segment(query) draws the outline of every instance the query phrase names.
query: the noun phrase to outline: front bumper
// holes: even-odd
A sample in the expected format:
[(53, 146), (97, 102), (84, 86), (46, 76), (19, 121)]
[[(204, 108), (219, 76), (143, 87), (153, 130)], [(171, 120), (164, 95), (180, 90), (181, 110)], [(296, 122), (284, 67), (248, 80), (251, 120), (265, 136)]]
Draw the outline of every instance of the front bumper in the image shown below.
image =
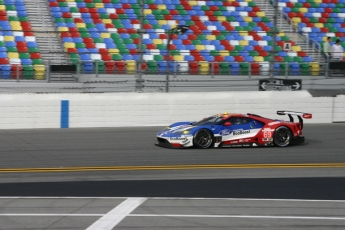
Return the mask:
[(167, 148), (186, 148), (191, 146), (185, 146), (182, 144), (175, 143), (171, 143), (166, 139), (158, 137), (157, 138), (157, 143), (155, 143), (155, 145)]

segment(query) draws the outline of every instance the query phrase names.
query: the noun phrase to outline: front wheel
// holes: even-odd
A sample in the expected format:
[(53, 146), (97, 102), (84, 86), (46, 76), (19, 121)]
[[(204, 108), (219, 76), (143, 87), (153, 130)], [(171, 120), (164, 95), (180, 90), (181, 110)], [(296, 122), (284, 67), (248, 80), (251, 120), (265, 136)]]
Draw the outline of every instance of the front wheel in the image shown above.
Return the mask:
[(284, 126), (280, 126), (275, 130), (274, 137), (274, 144), (277, 146), (281, 147), (285, 147), (289, 145), (292, 138), (292, 135), (290, 129)]
[(211, 132), (209, 130), (205, 129), (201, 129), (197, 131), (194, 136), (193, 141), (194, 146), (195, 146), (198, 148), (208, 148), (212, 146), (213, 142), (213, 136)]

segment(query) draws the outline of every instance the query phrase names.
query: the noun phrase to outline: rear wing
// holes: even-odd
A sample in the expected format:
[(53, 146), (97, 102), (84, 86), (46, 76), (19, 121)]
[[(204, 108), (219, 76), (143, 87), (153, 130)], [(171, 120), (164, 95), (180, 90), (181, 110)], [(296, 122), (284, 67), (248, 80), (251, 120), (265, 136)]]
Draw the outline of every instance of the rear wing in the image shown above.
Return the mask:
[(290, 120), (290, 122), (294, 122), (294, 117), (293, 119), (292, 115), (296, 115), (297, 116), (300, 123), (301, 123), (301, 127), (303, 130), (303, 119), (301, 118), (310, 119), (312, 118), (312, 114), (308, 113), (299, 112), (289, 111), (277, 111), (277, 114), (280, 115), (288, 115)]

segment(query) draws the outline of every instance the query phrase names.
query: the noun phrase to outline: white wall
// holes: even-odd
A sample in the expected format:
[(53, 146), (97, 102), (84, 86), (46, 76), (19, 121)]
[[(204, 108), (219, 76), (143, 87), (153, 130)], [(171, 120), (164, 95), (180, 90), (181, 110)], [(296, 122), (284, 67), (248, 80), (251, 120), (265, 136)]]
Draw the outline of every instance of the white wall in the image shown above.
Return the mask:
[(287, 110), (313, 113), (313, 119), (304, 121), (308, 123), (330, 123), (334, 121), (345, 121), (345, 96), (333, 97), (312, 97), (307, 91), (293, 92), (286, 91), (276, 92), (254, 92), (249, 92), (190, 93), (147, 93), (143, 94), (137, 93), (89, 94), (44, 94), (36, 95), (32, 94), (4, 95), (0, 96), (0, 129), (39, 128), (61, 128), (61, 100), (69, 100), (69, 128), (84, 127), (110, 127), (133, 126), (164, 126), (177, 121), (198, 120), (210, 115), (223, 112), (236, 113), (254, 113), (271, 118), (288, 119), (287, 117), (275, 115), (277, 110)]

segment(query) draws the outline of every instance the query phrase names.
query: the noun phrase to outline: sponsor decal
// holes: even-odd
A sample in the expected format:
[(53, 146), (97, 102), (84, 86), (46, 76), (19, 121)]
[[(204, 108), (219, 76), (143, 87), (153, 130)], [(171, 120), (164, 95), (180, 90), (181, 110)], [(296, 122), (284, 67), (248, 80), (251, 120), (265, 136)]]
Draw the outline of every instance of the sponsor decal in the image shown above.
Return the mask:
[(244, 139), (240, 139), (239, 142), (244, 142)]
[(280, 121), (275, 121), (277, 122), (271, 122), (267, 124), (270, 126), (281, 123)]
[(263, 131), (261, 132), (273, 132), (275, 130), (270, 128), (265, 128), (261, 130)]
[(249, 134), (250, 132), (250, 130), (234, 130), (233, 133), (233, 135), (238, 135)]
[(261, 140), (266, 141), (273, 141), (273, 138), (264, 138)]
[(187, 141), (189, 140), (185, 137), (170, 137), (169, 140), (172, 141)]
[(306, 119), (308, 119), (312, 118), (312, 114), (303, 114), (302, 117)]
[(239, 142), (237, 141), (233, 141), (229, 143), (233, 144), (237, 144)]
[(231, 130), (227, 129), (220, 131), (220, 133), (218, 133), (222, 136), (229, 135), (233, 132)]

